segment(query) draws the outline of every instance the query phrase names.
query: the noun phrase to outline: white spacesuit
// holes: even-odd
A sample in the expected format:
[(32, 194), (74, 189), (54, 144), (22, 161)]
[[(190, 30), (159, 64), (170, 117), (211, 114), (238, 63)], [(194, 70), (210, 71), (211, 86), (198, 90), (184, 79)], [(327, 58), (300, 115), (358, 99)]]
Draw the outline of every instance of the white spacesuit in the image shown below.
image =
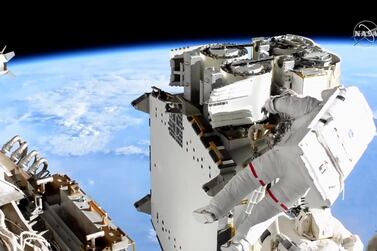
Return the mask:
[[(240, 242), (244, 241), (249, 228), (255, 225), (269, 219), (292, 206), (309, 188), (309, 184), (305, 181), (304, 174), (304, 165), (300, 157), (301, 150), (298, 146), (299, 142), (308, 131), (308, 126), (313, 119), (322, 108), (323, 102), (311, 97), (300, 97), (293, 95), (281, 95), (270, 98), (266, 101), (265, 108), (268, 112), (273, 114), (280, 113), (285, 113), (293, 119), (291, 127), (280, 141), (273, 148), (257, 158), (251, 161), (249, 165), (235, 175), (216, 196), (213, 197), (209, 205), (194, 211), (194, 217), (203, 223), (210, 223), (224, 216), (236, 205), (244, 198), (253, 191), (261, 186), (268, 184), (277, 179), (280, 179), (267, 191), (267, 195), (254, 207), (250, 216), (245, 219), (237, 228), (237, 232), (228, 245), (239, 246)], [(325, 101), (336, 89), (331, 89), (321, 93)], [(222, 250), (243, 250), (230, 247)]]

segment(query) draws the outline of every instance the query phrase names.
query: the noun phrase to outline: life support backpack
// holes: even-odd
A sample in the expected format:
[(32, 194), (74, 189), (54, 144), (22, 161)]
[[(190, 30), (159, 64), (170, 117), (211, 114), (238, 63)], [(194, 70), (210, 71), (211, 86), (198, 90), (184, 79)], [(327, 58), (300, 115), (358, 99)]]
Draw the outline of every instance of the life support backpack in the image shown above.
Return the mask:
[(376, 134), (376, 128), (374, 123), (373, 114), (364, 96), (357, 87), (341, 87), (333, 93), (313, 120), (309, 126), (309, 131), (300, 142), (299, 145), (303, 153), (301, 157), (304, 163), (308, 180), (312, 182), (311, 187), (311, 193), (316, 193), (316, 198), (322, 200), (322, 205), (331, 206), (344, 189), (344, 181), (353, 169), (358, 161), (365, 151), (368, 145)]

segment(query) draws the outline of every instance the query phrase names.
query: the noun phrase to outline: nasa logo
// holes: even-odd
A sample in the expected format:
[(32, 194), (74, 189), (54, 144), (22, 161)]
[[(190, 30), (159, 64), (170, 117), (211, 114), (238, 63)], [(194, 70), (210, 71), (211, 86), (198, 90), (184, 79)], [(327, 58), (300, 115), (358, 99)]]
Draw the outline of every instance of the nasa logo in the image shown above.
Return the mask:
[(370, 43), (374, 43), (376, 41), (377, 33), (377, 24), (369, 20), (364, 20), (360, 22), (354, 27), (353, 34), (353, 36), (355, 43), (354, 45), (356, 45), (363, 41), (366, 41)]

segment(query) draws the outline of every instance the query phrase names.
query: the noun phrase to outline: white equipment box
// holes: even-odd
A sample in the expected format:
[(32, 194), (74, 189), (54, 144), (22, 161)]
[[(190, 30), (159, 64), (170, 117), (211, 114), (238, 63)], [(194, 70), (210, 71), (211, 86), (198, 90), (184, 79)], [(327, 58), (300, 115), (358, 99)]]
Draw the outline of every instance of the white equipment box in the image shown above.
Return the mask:
[(301, 157), (304, 162), (308, 172), (308, 176), (313, 182), (314, 188), (319, 194), (318, 198), (322, 198), (328, 206), (332, 205), (344, 188), (344, 181), (351, 172), (373, 138), (376, 133), (376, 129), (373, 118), (373, 114), (365, 98), (357, 87), (347, 87), (349, 88), (337, 89), (335, 92), (328, 100), (315, 118), (309, 126), (309, 132), (302, 140), (299, 145), (303, 152)]

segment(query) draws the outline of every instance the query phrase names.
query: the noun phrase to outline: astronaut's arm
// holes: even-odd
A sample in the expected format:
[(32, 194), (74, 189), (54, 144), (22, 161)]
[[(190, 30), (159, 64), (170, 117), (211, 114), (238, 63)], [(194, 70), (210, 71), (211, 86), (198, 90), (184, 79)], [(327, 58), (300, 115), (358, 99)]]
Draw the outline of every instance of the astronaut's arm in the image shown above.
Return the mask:
[(320, 105), (321, 101), (309, 96), (303, 97), (298, 97), (294, 95), (284, 95), (282, 96), (278, 96), (272, 97), (266, 101), (264, 108), (270, 113), (274, 114), (279, 113), (284, 113), (293, 118), (299, 117), (313, 110), (316, 106)]

